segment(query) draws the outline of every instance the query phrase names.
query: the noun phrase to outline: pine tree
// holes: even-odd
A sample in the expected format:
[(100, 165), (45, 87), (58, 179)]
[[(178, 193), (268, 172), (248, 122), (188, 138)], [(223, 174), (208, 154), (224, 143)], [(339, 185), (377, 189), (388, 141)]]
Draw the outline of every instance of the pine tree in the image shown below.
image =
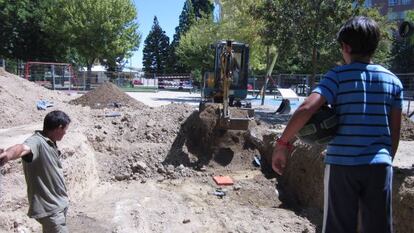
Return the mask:
[(155, 73), (162, 74), (166, 73), (166, 69), (169, 52), (169, 39), (165, 32), (162, 29), (159, 24), (157, 17), (155, 15), (152, 28), (150, 32), (144, 42), (143, 55), (143, 68), (146, 73)]
[(188, 31), (195, 21), (200, 19), (203, 17), (210, 17), (213, 13), (214, 5), (208, 0), (186, 0), (182, 11), (179, 18), (179, 25), (175, 29), (175, 33), (172, 41), (170, 47), (168, 62), (167, 67), (167, 72), (172, 73), (187, 73), (191, 72), (190, 68), (181, 63), (176, 53), (176, 50), (179, 45), (181, 37)]
[(179, 44), (180, 39), (183, 34), (189, 30), (190, 26), (194, 23), (195, 19), (195, 15), (193, 6), (191, 0), (187, 0), (184, 4), (183, 9), (179, 17), (179, 25), (175, 29), (175, 33), (173, 39), (170, 46), (170, 50), (167, 68), (167, 71), (171, 73), (188, 73), (189, 69), (180, 63), (178, 57), (175, 52)]

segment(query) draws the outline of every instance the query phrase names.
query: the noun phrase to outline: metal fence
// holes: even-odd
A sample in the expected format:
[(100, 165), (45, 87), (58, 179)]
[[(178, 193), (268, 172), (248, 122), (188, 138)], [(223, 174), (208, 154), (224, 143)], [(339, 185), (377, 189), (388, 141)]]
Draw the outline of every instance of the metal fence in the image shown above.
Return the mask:
[(21, 76), (24, 74), (24, 65), (26, 64), (18, 60), (12, 59), (0, 59), (0, 67), (4, 68), (7, 72), (15, 74)]
[[(266, 92), (270, 93), (274, 92), (278, 88), (290, 88), (294, 90), (297, 94), (303, 96), (307, 96), (311, 90), (310, 83), (310, 76), (312, 75), (306, 74), (279, 74), (270, 76), (266, 88)], [(251, 91), (255, 92), (259, 91), (264, 85), (266, 80), (265, 76), (254, 76), (249, 79), (248, 83), (251, 87)], [(323, 75), (319, 74), (315, 76), (315, 83), (318, 83)]]
[[(272, 75), (269, 79), (266, 89), (267, 92), (273, 92), (277, 88), (290, 88), (297, 92), (298, 95), (304, 96), (308, 95), (312, 88), (310, 85), (310, 74), (278, 74), (276, 75)], [(403, 85), (404, 89), (404, 97), (408, 99), (414, 99), (414, 73), (406, 73), (404, 74), (395, 74), (401, 81)], [(262, 88), (265, 82), (265, 76), (254, 76), (250, 78), (248, 83), (251, 85), (253, 93), (258, 91)], [(315, 84), (319, 83), (323, 75), (318, 73), (315, 77)]]
[[(136, 88), (141, 87), (158, 89), (159, 84), (159, 78), (166, 80), (170, 79), (173, 80), (177, 79), (178, 87), (186, 87), (190, 86), (189, 80), (191, 80), (191, 85), (195, 86), (192, 75), (190, 74), (174, 74), (170, 75), (152, 74), (144, 74), (137, 72), (120, 72), (94, 71), (88, 74), (88, 71), (75, 71), (76, 82), (72, 83), (76, 86), (72, 89), (78, 89), (85, 90), (92, 89), (106, 81), (110, 81), (119, 86), (120, 87), (127, 87)], [(267, 84), (266, 92), (272, 92), (276, 90), (276, 88), (290, 88), (296, 91), (298, 95), (307, 96), (312, 88), (310, 85), (310, 74), (276, 74), (271, 76)], [(25, 70), (25, 63), (17, 60), (5, 59), (0, 59), (0, 67), (3, 67), (6, 71), (23, 77)], [(403, 74), (396, 74), (401, 81), (404, 87), (404, 95), (406, 99), (414, 99), (414, 73), (405, 73)], [(257, 92), (262, 88), (265, 82), (265, 76), (251, 76), (248, 81), (250, 91)], [(315, 84), (317, 84), (324, 75), (318, 73), (315, 77)], [(171, 88), (176, 88), (173, 84)]]
[(413, 99), (414, 95), (414, 73), (407, 73), (405, 74), (396, 74), (402, 82), (404, 90), (404, 98), (409, 99)]

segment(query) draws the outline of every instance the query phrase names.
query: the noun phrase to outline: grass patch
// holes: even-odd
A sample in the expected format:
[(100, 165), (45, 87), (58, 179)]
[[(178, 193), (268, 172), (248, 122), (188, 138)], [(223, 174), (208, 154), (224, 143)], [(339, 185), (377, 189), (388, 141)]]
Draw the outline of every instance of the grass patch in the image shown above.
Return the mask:
[(121, 90), (125, 92), (156, 92), (157, 90), (156, 88), (152, 87), (133, 87), (135, 88), (131, 87), (120, 87)]

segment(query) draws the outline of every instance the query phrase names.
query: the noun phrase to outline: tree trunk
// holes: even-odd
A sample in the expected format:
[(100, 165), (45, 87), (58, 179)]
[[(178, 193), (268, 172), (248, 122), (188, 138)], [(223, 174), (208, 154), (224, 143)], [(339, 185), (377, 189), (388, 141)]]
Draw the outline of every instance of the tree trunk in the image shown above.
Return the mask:
[[(264, 105), (265, 96), (266, 92), (267, 86), (269, 79), (270, 78), (274, 68), (276, 62), (278, 57), (278, 52), (276, 48), (275, 47), (274, 55), (271, 63), (268, 62), (267, 70), (265, 80), (265, 82), (262, 88), (262, 98), (261, 105)], [(270, 55), (269, 51), (268, 54)], [(269, 55), (268, 57), (270, 57)]]
[(315, 79), (317, 67), (317, 48), (315, 47), (313, 47), (312, 56), (312, 72), (311, 76), (309, 80), (309, 83), (310, 89), (313, 89), (315, 84)]
[(91, 69), (92, 67), (92, 63), (88, 63), (87, 66), (87, 73), (85, 83), (85, 88), (86, 90), (90, 90), (91, 88), (91, 81), (92, 73)]

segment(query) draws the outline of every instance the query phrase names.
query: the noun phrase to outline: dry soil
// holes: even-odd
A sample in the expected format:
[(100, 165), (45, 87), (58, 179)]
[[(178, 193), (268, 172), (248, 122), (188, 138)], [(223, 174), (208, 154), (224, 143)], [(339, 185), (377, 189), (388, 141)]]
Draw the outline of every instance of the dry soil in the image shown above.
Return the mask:
[[(183, 104), (171, 104), (159, 107), (150, 107), (126, 95), (115, 86), (108, 82), (80, 97), (63, 92), (51, 91), (0, 70), (0, 148), (20, 143), (42, 125), (42, 120), (47, 112), (57, 109), (67, 112), (72, 120), (68, 133), (58, 145), (62, 151), (65, 177), (71, 201), (68, 217), (68, 225), (71, 232), (269, 232), (319, 232), (321, 227), (322, 201), (323, 148), (309, 147), (297, 141), (285, 175), (282, 179), (270, 172), (268, 163), (275, 137), (280, 134), (285, 124), (271, 124), (263, 117), (252, 121), (248, 131), (227, 131), (217, 130), (216, 108), (210, 106), (200, 113), (194, 106)], [(40, 232), (39, 224), (26, 216), (27, 209), (26, 188), (20, 160), (15, 160), (0, 169), (0, 232)], [(412, 122), (405, 118), (401, 145), (397, 157), (394, 201), (396, 232), (414, 232), (412, 224), (414, 196), (412, 157), (413, 143)], [(231, 186), (219, 187), (211, 178), (215, 175), (229, 175), (236, 183)], [(40, 99), (47, 100), (55, 105), (44, 111), (36, 109), (36, 101)], [(261, 159), (261, 168), (253, 163), (254, 156)], [(225, 196), (217, 196), (214, 191), (223, 191)]]

